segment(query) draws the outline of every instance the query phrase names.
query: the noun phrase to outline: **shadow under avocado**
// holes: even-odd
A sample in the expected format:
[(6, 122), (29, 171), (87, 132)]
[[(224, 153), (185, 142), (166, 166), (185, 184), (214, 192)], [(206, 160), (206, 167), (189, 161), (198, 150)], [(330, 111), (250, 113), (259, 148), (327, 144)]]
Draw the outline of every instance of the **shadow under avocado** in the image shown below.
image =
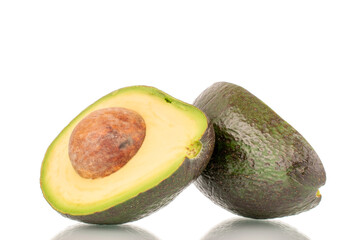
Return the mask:
[(51, 240), (157, 240), (159, 239), (149, 233), (144, 230), (134, 226), (128, 225), (115, 226), (97, 225), (77, 225), (66, 229), (60, 233), (55, 237)]
[(232, 219), (224, 222), (216, 226), (208, 232), (206, 236), (201, 240), (309, 240), (311, 239), (302, 234), (292, 227), (283, 223), (276, 221), (260, 220), (238, 219)]

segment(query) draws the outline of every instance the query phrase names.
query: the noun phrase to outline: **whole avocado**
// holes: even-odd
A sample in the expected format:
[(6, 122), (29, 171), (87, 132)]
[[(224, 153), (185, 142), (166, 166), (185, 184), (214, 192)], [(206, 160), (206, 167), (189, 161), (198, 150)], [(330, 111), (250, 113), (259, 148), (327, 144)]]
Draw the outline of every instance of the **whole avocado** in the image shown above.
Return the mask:
[(308, 142), (291, 126), (260, 100), (242, 87), (226, 82), (220, 82), (214, 84), (207, 89), (195, 100), (194, 105), (206, 113), (214, 127), (216, 138), (214, 151), (210, 162), (195, 183), (199, 190), (217, 204), (234, 213), (242, 216), (259, 219), (282, 217), (296, 214), (311, 209), (319, 204), (321, 197), (318, 188), (325, 184), (326, 176), (324, 168), (318, 156)]

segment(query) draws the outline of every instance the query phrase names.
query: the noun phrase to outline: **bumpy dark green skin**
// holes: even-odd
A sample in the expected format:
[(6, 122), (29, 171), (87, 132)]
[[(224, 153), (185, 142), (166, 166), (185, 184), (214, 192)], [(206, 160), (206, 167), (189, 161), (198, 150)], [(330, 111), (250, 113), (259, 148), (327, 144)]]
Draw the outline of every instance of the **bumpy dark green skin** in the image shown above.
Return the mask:
[(262, 219), (280, 217), (297, 214), (310, 209), (318, 205), (322, 197), (315, 196), (319, 187), (325, 184), (326, 177), (324, 168), (319, 158), (311, 146), (299, 133), (259, 99), (241, 87), (229, 83), (221, 82), (213, 85), (204, 91), (195, 101), (194, 105), (201, 109), (207, 114), (214, 126), (216, 138), (214, 152), (209, 163), (204, 171), (195, 183), (198, 188), (215, 203), (234, 213), (247, 217)]
[(200, 141), (202, 144), (202, 148), (199, 154), (195, 158), (191, 159), (186, 158), (181, 166), (168, 178), (164, 180), (157, 186), (145, 192), (141, 193), (135, 197), (107, 210), (88, 215), (77, 215), (61, 214), (66, 217), (86, 223), (101, 224), (120, 224), (137, 220), (146, 216), (156, 211), (169, 203), (186, 187), (199, 176), (206, 166), (213, 151), (214, 145), (214, 129), (210, 123), (208, 128), (203, 135)]

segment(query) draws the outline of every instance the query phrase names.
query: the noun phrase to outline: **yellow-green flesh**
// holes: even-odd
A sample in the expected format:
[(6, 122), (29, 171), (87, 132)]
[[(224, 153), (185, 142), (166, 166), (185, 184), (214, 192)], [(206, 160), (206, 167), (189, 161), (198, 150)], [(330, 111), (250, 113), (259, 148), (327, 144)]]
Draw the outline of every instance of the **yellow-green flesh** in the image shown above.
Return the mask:
[[(87, 108), (72, 121), (58, 136), (49, 147), (44, 159), (41, 172), (41, 185), (44, 196), (51, 205), (60, 212), (75, 215), (85, 215), (105, 210), (136, 196), (140, 193), (149, 190), (173, 174), (186, 158), (194, 158), (201, 149), (199, 140), (207, 127), (207, 121), (205, 115), (198, 109), (188, 104), (182, 102), (154, 88), (139, 86), (117, 90), (102, 98)], [(116, 172), (106, 177), (97, 179), (85, 179), (78, 175), (73, 168), (68, 156), (68, 145), (70, 136), (77, 123), (91, 112), (100, 109), (111, 107), (122, 107), (134, 110), (142, 116), (146, 124), (146, 136), (141, 147), (134, 157), (123, 167)]]

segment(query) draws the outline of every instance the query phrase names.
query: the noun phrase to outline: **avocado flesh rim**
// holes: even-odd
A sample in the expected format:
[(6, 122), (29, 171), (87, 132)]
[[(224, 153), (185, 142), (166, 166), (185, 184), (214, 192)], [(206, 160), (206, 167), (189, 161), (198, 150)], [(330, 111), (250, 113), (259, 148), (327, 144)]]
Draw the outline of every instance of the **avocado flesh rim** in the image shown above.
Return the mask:
[[(113, 92), (102, 98), (90, 106), (77, 116), (58, 136), (49, 147), (44, 159), (41, 174), (41, 184), (44, 196), (55, 209), (62, 213), (76, 215), (85, 215), (105, 210), (128, 200), (154, 187), (174, 173), (186, 158), (194, 158), (201, 149), (199, 141), (207, 128), (207, 120), (205, 115), (198, 109), (188, 104), (182, 102), (154, 88), (141, 86), (135, 86), (121, 89)], [(123, 168), (107, 177), (93, 180), (81, 178), (72, 167), (68, 158), (67, 152), (69, 137), (76, 124), (90, 112), (107, 107), (124, 107), (137, 111), (145, 120), (147, 127), (147, 133), (143, 144), (139, 151)], [(156, 152), (151, 156), (151, 151)], [(166, 159), (160, 157), (164, 155)]]

